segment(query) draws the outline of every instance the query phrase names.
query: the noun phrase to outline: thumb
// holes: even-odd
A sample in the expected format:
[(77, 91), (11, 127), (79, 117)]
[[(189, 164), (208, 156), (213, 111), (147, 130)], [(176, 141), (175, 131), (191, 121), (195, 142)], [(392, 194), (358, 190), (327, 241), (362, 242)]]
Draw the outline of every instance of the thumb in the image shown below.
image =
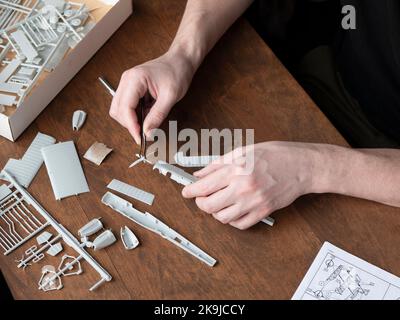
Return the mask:
[(159, 127), (168, 115), (168, 114), (172, 107), (174, 103), (173, 99), (169, 99), (164, 96), (160, 96), (150, 110), (144, 121), (143, 127), (144, 133), (145, 131), (146, 136), (149, 136), (151, 131)]

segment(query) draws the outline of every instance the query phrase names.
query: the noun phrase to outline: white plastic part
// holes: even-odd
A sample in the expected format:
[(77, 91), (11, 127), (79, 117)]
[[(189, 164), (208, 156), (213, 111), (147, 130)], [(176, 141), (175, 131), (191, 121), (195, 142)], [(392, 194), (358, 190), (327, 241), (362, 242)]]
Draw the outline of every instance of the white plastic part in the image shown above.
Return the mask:
[(139, 245), (139, 241), (135, 234), (126, 226), (122, 227), (121, 226), (120, 234), (122, 242), (126, 250), (130, 250), (134, 249)]
[(10, 159), (4, 168), (6, 171), (13, 175), (18, 182), (26, 188), (30, 185), (40, 168), (43, 163), (43, 157), (41, 153), (41, 149), (48, 146), (53, 145), (56, 141), (53, 137), (40, 133), (38, 133), (24, 155), (21, 160)]
[(72, 120), (72, 126), (74, 131), (78, 131), (81, 129), (85, 122), (86, 121), (87, 113), (81, 110), (78, 110), (74, 112)]
[(117, 196), (110, 192), (107, 192), (102, 199), (102, 203), (108, 206), (117, 212), (145, 228), (159, 235), (184, 250), (211, 267), (215, 265), (217, 261), (181, 235), (156, 218), (148, 212), (143, 213), (134, 208), (132, 204)]
[[(66, 244), (76, 251), (79, 255), (76, 259), (78, 260), (83, 259), (100, 275), (101, 279), (88, 290), (92, 291), (99, 287), (102, 283), (108, 282), (112, 280), (112, 276), (89, 254), (82, 246), (79, 242), (67, 229), (56, 221), (22, 186), (6, 171), (4, 169), (0, 174), (15, 187), (22, 196), (47, 222), (45, 226), (51, 225), (55, 231), (61, 235)], [(51, 278), (47, 281), (52, 281), (53, 277), (49, 277)], [(54, 279), (56, 279), (58, 275), (54, 275)]]
[(167, 163), (164, 161), (160, 160), (158, 161), (157, 161), (153, 168), (153, 169), (157, 169), (160, 173), (166, 176), (170, 173), (170, 179), (175, 181), (180, 184), (186, 186), (191, 184), (197, 181), (197, 178), (194, 176), (177, 167)]
[(109, 148), (104, 144), (103, 143), (95, 142), (87, 151), (84, 155), (84, 158), (90, 161), (99, 166), (104, 160), (107, 156), (107, 155), (113, 151), (113, 149)]
[(42, 149), (42, 153), (54, 193), (56, 199), (59, 200), (71, 196), (89, 192), (89, 188), (73, 141), (59, 143)]
[(154, 195), (150, 193), (123, 182), (116, 179), (114, 179), (108, 184), (107, 188), (118, 192), (149, 205), (152, 205), (155, 197)]
[(97, 237), (95, 239), (93, 242), (93, 247), (95, 251), (103, 249), (111, 245), (117, 241), (117, 240), (112, 231), (110, 230), (106, 230)]
[(204, 167), (211, 163), (213, 161), (220, 157), (218, 156), (184, 156), (183, 152), (177, 152), (174, 157), (175, 162), (179, 165), (183, 167)]
[(96, 233), (102, 229), (103, 229), (103, 225), (99, 217), (98, 219), (94, 219), (89, 222), (81, 228), (78, 231), (79, 236), (83, 238), (89, 237), (90, 236)]

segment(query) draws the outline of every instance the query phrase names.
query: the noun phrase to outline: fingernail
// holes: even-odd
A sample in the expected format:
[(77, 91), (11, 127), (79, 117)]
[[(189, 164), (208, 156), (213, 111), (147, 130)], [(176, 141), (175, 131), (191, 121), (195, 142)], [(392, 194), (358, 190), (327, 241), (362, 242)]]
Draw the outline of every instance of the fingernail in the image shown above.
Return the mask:
[(185, 187), (182, 191), (182, 196), (186, 198), (187, 196), (187, 192)]

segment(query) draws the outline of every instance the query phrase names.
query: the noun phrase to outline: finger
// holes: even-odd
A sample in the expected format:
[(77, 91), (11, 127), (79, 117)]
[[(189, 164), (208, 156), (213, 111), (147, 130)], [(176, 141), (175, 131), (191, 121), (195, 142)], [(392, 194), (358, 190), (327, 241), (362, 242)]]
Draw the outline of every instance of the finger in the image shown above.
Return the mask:
[(124, 74), (118, 87), (116, 94), (117, 100), (115, 102), (119, 104), (116, 106), (118, 115), (117, 116), (121, 124), (123, 124), (133, 137), (135, 142), (139, 144), (141, 139), (140, 134), (140, 125), (139, 125), (136, 113), (136, 109), (139, 102), (140, 98), (144, 96), (147, 90), (147, 86), (145, 82), (140, 78), (136, 75), (131, 73)]
[(182, 191), (183, 197), (188, 198), (201, 197), (205, 197), (228, 186), (230, 179), (228, 170), (226, 170), (230, 168), (225, 167), (220, 169), (190, 185), (186, 186)]
[(228, 185), (228, 187), (214, 193), (207, 197), (200, 197), (196, 198), (196, 203), (199, 208), (204, 211), (210, 214), (213, 214), (222, 210), (223, 209), (232, 205), (235, 203), (235, 199), (233, 190)]
[(254, 210), (249, 212), (238, 219), (229, 223), (232, 226), (241, 230), (245, 230), (253, 226), (259, 222), (267, 216), (273, 212), (266, 212), (265, 209), (256, 209)]
[(158, 128), (168, 115), (168, 114), (172, 107), (174, 103), (173, 99), (164, 94), (160, 94), (160, 95), (157, 99), (144, 120), (143, 129), (145, 133), (149, 138), (152, 130)]
[(237, 220), (243, 216), (248, 213), (248, 210), (241, 208), (239, 204), (235, 204), (233, 205), (225, 208), (216, 213), (213, 214), (213, 217), (217, 220), (224, 224), (227, 224)]

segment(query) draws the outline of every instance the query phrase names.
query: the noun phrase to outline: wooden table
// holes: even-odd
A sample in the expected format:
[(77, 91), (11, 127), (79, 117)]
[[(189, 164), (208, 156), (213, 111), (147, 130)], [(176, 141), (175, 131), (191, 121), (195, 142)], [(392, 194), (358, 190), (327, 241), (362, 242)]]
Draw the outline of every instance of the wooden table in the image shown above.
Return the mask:
[[(64, 279), (64, 290), (47, 293), (36, 290), (41, 267), (46, 264), (58, 265), (60, 258), (48, 258), (24, 271), (17, 269), (15, 262), (33, 241), (9, 256), (0, 258), (0, 265), (15, 298), (20, 299), (290, 299), (323, 242), (328, 241), (365, 259), (395, 274), (400, 274), (400, 210), (366, 201), (332, 195), (311, 195), (303, 197), (287, 208), (273, 215), (277, 221), (273, 228), (260, 224), (247, 231), (240, 231), (220, 223), (197, 209), (193, 201), (184, 200), (181, 196), (181, 186), (153, 171), (151, 166), (141, 165), (131, 170), (127, 169), (139, 147), (134, 146), (128, 133), (108, 116), (110, 97), (97, 81), (98, 75), (105, 75), (115, 86), (124, 70), (160, 55), (167, 49), (173, 37), (184, 9), (185, 0), (136, 0), (134, 14), (48, 107), (16, 143), (0, 140), (0, 166), (4, 165), (9, 157), (20, 158), (38, 131), (52, 135), (59, 141), (74, 140), (81, 156), (94, 141), (100, 141), (114, 148), (112, 155), (99, 167), (81, 160), (91, 189), (89, 193), (59, 201), (54, 198), (45, 168), (41, 169), (29, 190), (59, 221), (75, 234), (80, 227), (93, 218), (102, 216), (106, 227), (118, 232), (122, 225), (129, 225), (139, 237), (142, 246), (127, 253), (120, 242), (105, 250), (93, 254), (115, 278), (92, 294), (87, 288), (97, 280), (97, 274), (84, 262), (84, 275)], [(345, 141), (309, 98), (247, 22), (241, 19), (233, 26), (207, 58), (197, 74), (186, 97), (176, 105), (169, 119), (177, 120), (180, 128), (254, 128), (257, 142), (272, 140), (302, 141), (346, 145)], [(135, 203), (139, 209), (149, 211), (219, 260), (218, 265), (212, 269), (170, 243), (123, 218), (102, 204), (100, 200), (112, 178), (117, 178), (154, 193), (157, 197), (152, 207)], [(80, 132), (74, 133), (71, 128), (71, 115), (78, 107), (88, 110), (88, 121)]]

